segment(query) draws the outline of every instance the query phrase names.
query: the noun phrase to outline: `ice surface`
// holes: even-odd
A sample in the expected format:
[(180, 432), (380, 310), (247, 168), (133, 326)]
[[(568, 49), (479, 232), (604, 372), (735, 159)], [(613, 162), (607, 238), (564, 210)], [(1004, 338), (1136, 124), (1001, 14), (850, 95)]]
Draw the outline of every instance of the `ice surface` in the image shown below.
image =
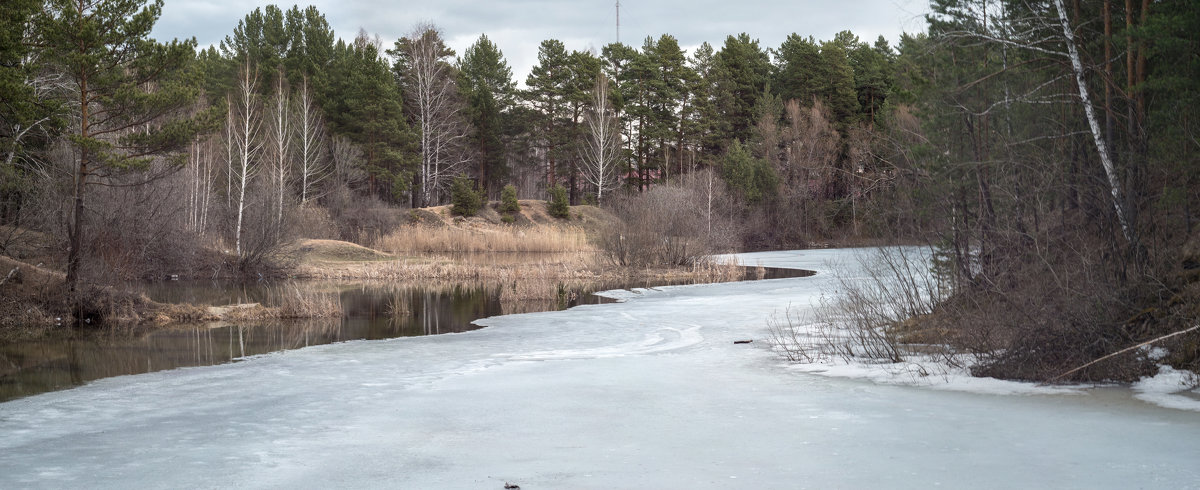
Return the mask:
[(461, 334), (333, 344), (260, 356), (239, 363), (106, 379), (81, 387), (0, 404), (0, 488), (502, 488), (506, 481), (524, 488), (1023, 488), (1200, 488), (1200, 414), (1147, 405), (1124, 393), (1101, 390), (1080, 395), (1042, 394), (999, 396), (880, 384), (868, 380), (817, 376), (784, 366), (768, 346), (766, 320), (782, 308), (811, 306), (829, 280), (827, 260), (847, 260), (857, 249), (745, 254), (742, 263), (818, 270), (814, 277), (615, 292), (625, 302), (486, 319), (489, 328)]

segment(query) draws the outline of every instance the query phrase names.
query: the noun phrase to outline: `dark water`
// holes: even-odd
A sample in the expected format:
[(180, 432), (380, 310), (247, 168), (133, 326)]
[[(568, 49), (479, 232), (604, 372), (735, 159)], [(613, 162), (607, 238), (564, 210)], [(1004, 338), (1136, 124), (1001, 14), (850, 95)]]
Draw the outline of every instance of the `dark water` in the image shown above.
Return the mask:
[[(536, 298), (514, 298), (512, 286), (495, 283), (416, 284), (291, 281), (245, 283), (180, 281), (138, 285), (150, 298), (160, 302), (220, 305), (247, 303), (278, 305), (282, 297), (301, 289), (335, 298), (342, 308), (341, 318), (241, 323), (200, 324), (125, 332), (79, 332), (56, 339), (0, 345), (0, 401), (81, 385), (102, 378), (194, 366), (213, 365), (237, 361), (248, 356), (315, 345), (352, 340), (388, 338), (462, 332), (480, 328), (471, 322), (494, 315), (563, 309), (582, 304), (611, 302), (592, 293), (602, 290), (669, 285), (665, 283), (573, 283), (549, 285), (547, 291), (537, 291)], [(765, 278), (797, 277), (806, 274), (802, 272), (767, 268)], [(746, 279), (758, 278), (755, 269), (748, 269)]]

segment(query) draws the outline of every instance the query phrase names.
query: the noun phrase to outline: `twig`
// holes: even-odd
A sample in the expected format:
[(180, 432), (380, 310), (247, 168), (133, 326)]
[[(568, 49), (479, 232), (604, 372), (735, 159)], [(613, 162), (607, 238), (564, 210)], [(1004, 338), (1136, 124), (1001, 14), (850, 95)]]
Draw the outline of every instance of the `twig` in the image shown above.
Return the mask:
[(1, 286), (14, 276), (19, 270), (19, 267), (14, 267), (6, 276), (3, 280), (0, 280), (0, 286)]
[(1129, 347), (1094, 360), (1083, 365), (1061, 374), (1039, 384), (1040, 387), (1049, 384), (1069, 375), (1105, 360), (1132, 350), (1155, 343), (1162, 340), (1191, 332), (1200, 329), (1200, 324), (1190, 328), (1172, 333)]

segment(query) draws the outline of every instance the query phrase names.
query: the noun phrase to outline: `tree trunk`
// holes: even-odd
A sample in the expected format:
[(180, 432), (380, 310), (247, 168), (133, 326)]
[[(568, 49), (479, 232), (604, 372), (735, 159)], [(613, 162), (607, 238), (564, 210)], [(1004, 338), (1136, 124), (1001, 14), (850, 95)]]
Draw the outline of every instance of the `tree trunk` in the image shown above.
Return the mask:
[[(79, 279), (79, 271), (82, 258), (81, 250), (84, 220), (84, 195), (89, 175), (88, 160), (89, 155), (86, 145), (80, 148), (79, 164), (74, 191), (75, 197), (72, 225), (69, 231), (69, 245), (66, 281), (70, 293), (76, 292)], [(90, 136), (90, 116), (88, 104), (88, 80), (85, 74), (80, 82), (80, 136), (84, 141)], [(78, 314), (75, 321), (79, 321)], [(75, 311), (78, 313), (78, 304)]]
[(1074, 39), (1074, 34), (1066, 15), (1063, 0), (1054, 0), (1057, 11), (1063, 30), (1065, 42), (1067, 46), (1073, 72), (1080, 97), (1097, 152), (1099, 156), (1107, 178), (1111, 193), (1113, 204), (1122, 232), (1128, 243), (1136, 248), (1137, 239), (1127, 213), (1121, 183), (1102, 134), (1092, 105), (1084, 76), (1084, 71)]

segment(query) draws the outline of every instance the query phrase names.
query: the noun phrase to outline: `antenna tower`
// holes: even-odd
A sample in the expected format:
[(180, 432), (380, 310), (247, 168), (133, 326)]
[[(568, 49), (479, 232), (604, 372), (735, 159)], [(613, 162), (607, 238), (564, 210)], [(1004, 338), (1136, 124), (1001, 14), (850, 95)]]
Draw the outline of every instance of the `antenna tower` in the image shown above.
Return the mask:
[(621, 5), (619, 0), (617, 0), (615, 5), (616, 7), (616, 41), (619, 45), (620, 41), (620, 7)]

